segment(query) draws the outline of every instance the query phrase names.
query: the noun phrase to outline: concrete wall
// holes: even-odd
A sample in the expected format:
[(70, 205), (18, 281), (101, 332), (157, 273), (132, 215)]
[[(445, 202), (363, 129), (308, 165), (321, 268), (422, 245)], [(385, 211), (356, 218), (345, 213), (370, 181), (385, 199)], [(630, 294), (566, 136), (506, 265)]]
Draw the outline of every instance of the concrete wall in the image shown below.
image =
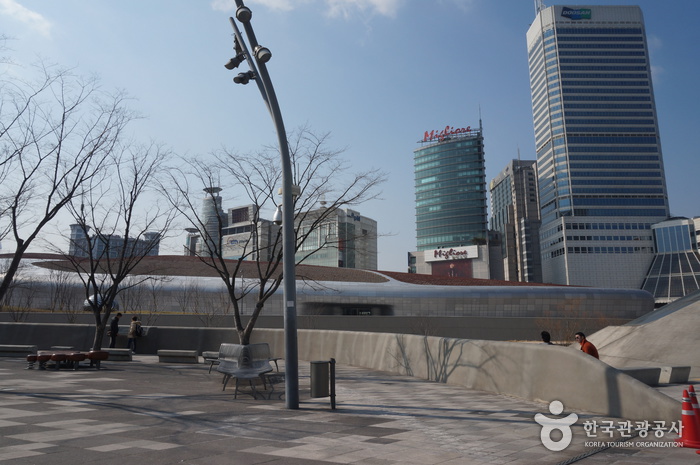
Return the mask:
[[(568, 411), (590, 412), (632, 420), (654, 420), (677, 421), (680, 417), (680, 403), (608, 365), (580, 352), (563, 347), (539, 344), (457, 339), (408, 335), (331, 331), (301, 330), (298, 335), (300, 360), (321, 360), (335, 358), (338, 363), (380, 370), (532, 400), (548, 402), (559, 399)], [(281, 355), (284, 346), (282, 330), (259, 330), (254, 335), (255, 342), (269, 342), (275, 354)]]
[[(608, 365), (578, 351), (559, 346), (525, 343), (492, 341), (381, 333), (317, 330), (298, 330), (298, 352), (300, 360), (327, 360), (334, 357), (338, 363), (384, 371), (527, 399), (548, 402), (559, 399), (568, 411), (596, 413), (631, 420), (652, 420), (678, 421), (680, 414), (680, 403)], [(36, 344), (41, 349), (56, 345), (73, 345), (78, 348), (89, 347), (94, 329), (89, 325), (52, 325), (12, 323), (0, 323), (0, 344)], [(136, 352), (153, 353), (157, 348), (178, 349), (217, 350), (220, 342), (238, 342), (232, 329), (215, 328), (153, 327), (138, 343)], [(259, 328), (253, 332), (252, 342), (268, 342), (274, 356), (284, 356), (284, 330)]]

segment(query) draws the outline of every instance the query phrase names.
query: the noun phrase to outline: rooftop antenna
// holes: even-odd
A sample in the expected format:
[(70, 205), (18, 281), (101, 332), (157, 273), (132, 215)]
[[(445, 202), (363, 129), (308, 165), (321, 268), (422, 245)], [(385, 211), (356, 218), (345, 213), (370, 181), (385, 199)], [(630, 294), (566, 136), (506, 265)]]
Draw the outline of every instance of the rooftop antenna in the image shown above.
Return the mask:
[(543, 0), (534, 0), (536, 16), (539, 12), (545, 8), (545, 6), (543, 2)]
[(481, 111), (481, 110), (480, 103), (478, 108), (479, 110), (479, 128), (481, 133), (483, 134), (482, 120)]

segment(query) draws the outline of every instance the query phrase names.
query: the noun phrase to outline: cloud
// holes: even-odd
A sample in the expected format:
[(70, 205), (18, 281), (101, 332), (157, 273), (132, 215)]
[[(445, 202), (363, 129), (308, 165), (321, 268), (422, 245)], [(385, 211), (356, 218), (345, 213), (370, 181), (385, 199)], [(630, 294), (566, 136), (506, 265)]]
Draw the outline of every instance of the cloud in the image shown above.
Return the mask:
[(651, 53), (652, 53), (663, 48), (663, 43), (661, 39), (657, 36), (653, 34), (648, 34), (647, 37), (647, 45), (650, 52)]
[[(661, 39), (657, 36), (652, 34), (647, 34), (647, 45), (649, 52), (651, 64), (655, 62), (657, 54), (663, 49), (663, 43)], [(651, 68), (652, 79), (655, 84), (661, 83), (666, 72), (664, 68), (660, 66), (656, 65), (652, 65)]]
[[(315, 3), (321, 3), (326, 5), (326, 15), (333, 18), (341, 18), (348, 19), (359, 14), (366, 15), (368, 14), (373, 15), (377, 14), (383, 16), (394, 17), (398, 11), (403, 0), (247, 0), (246, 5), (261, 5), (271, 10), (280, 11), (290, 11), (295, 9), (304, 4)], [(235, 0), (213, 0), (211, 5), (214, 10), (223, 11), (235, 11), (236, 5)]]
[(469, 11), (475, 6), (476, 0), (441, 0), (441, 3), (446, 4), (451, 4), (461, 10), (465, 12)]
[[(295, 4), (302, 3), (298, 1), (288, 0), (249, 0), (245, 2), (246, 6), (251, 5), (262, 5), (271, 10), (284, 11), (289, 11), (295, 8)], [(235, 0), (213, 0), (211, 5), (214, 10), (221, 11), (236, 11), (236, 5)]]
[(35, 31), (46, 37), (50, 37), (51, 27), (51, 23), (41, 15), (22, 6), (15, 0), (0, 0), (0, 16), (7, 16), (15, 20), (25, 24)]
[(342, 17), (347, 19), (358, 13), (367, 14), (377, 14), (389, 17), (395, 17), (399, 9), (401, 0), (324, 0), (328, 7), (327, 15), (331, 17)]

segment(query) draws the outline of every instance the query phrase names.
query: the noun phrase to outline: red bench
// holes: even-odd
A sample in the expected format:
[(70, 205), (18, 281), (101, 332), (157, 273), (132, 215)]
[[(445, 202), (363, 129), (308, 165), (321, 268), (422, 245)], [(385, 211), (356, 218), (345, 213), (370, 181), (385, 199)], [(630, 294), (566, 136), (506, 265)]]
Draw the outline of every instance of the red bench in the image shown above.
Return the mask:
[(54, 362), (55, 369), (59, 369), (62, 364), (75, 370), (79, 368), (80, 361), (90, 360), (90, 367), (94, 367), (99, 370), (101, 367), (101, 362), (109, 358), (109, 353), (106, 351), (99, 350), (97, 351), (82, 352), (70, 351), (40, 351), (36, 354), (31, 354), (26, 356), (27, 364), (27, 369), (33, 369), (35, 364), (38, 363), (41, 370), (46, 369), (46, 365), (49, 361)]

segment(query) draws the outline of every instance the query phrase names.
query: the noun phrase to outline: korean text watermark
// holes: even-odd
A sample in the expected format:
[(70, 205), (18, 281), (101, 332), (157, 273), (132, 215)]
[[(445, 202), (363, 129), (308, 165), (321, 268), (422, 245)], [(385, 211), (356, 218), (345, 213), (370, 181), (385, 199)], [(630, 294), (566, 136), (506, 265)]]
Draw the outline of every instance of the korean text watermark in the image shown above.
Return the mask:
[[(586, 437), (591, 439), (584, 442), (584, 446), (596, 448), (606, 447), (627, 448), (645, 448), (652, 447), (659, 448), (682, 447), (675, 435), (682, 437), (683, 426), (681, 421), (673, 422), (660, 421), (600, 420), (586, 420), (582, 424)], [(539, 413), (534, 416), (534, 420), (542, 426), (540, 437), (543, 445), (550, 451), (561, 451), (565, 449), (571, 444), (573, 437), (571, 426), (578, 420), (578, 416), (575, 412), (562, 417), (564, 407), (561, 402), (555, 400), (550, 403), (549, 408), (550, 412), (555, 418)], [(560, 432), (554, 435), (557, 439), (552, 438), (554, 431)], [(668, 433), (675, 436), (667, 437)], [(615, 438), (616, 440), (605, 440)]]

